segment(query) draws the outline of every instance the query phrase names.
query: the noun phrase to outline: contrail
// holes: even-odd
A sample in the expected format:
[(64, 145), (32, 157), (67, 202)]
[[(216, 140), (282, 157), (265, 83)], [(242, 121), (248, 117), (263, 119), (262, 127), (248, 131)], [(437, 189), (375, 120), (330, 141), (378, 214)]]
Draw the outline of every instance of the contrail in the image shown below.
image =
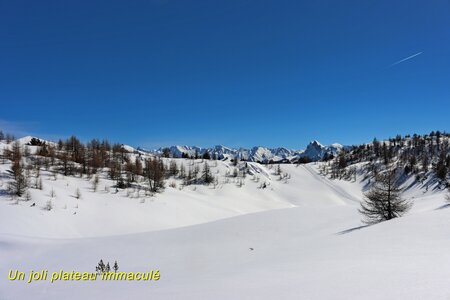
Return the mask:
[(419, 52), (410, 56), (400, 60), (394, 63), (389, 67), (391, 67), (395, 65), (399, 64), (403, 62), (411, 59), (423, 53), (424, 52)]

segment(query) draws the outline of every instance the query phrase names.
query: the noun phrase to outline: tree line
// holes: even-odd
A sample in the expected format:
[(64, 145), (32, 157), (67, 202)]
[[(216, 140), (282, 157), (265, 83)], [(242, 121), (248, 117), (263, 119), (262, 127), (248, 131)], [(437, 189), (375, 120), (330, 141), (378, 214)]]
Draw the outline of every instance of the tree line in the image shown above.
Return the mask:
[[(186, 167), (183, 163), (179, 164), (174, 160), (162, 160), (164, 156), (146, 155), (138, 151), (131, 153), (121, 144), (112, 144), (107, 140), (94, 139), (86, 143), (82, 143), (75, 135), (65, 140), (60, 140), (56, 143), (47, 142), (33, 137), (24, 147), (17, 141), (8, 141), (3, 134), (3, 141), (9, 142), (10, 147), (4, 147), (0, 157), (3, 162), (10, 159), (11, 163), (10, 175), (13, 179), (9, 187), (11, 194), (18, 197), (24, 197), (28, 187), (42, 189), (42, 180), (39, 173), (42, 168), (53, 173), (55, 180), (58, 173), (65, 176), (86, 176), (92, 180), (93, 190), (97, 190), (99, 179), (98, 174), (102, 172), (107, 174), (108, 178), (115, 181), (115, 188), (120, 189), (130, 187), (137, 183), (146, 183), (150, 192), (154, 193), (164, 191), (165, 183), (168, 178), (174, 177), (182, 180), (184, 185), (197, 184), (211, 184), (217, 180), (211, 171), (209, 163), (205, 161), (213, 158), (204, 155), (203, 163), (193, 162)], [(36, 153), (31, 154), (29, 146), (35, 146)], [(81, 197), (78, 190), (76, 197)]]
[(420, 135), (416, 134), (403, 136), (398, 135), (385, 141), (379, 141), (375, 137), (371, 143), (351, 147), (340, 152), (337, 156), (332, 158), (327, 165), (327, 170), (323, 170), (333, 178), (348, 179), (352, 177), (354, 170), (352, 166), (358, 163), (366, 163), (365, 168), (366, 173), (373, 177), (390, 165), (394, 165), (395, 169), (399, 170), (407, 175), (415, 175), (418, 181), (424, 181), (430, 174), (435, 175), (443, 187), (448, 186), (447, 180), (450, 172), (450, 134), (438, 131), (433, 131), (429, 134)]
[(368, 224), (372, 224), (402, 216), (411, 208), (412, 202), (405, 200), (402, 196), (401, 182), (410, 176), (415, 176), (416, 182), (423, 183), (428, 179), (434, 181), (439, 189), (449, 189), (450, 196), (450, 149), (449, 145), (450, 139), (450, 134), (438, 131), (432, 131), (431, 133), (422, 135), (415, 134), (402, 136), (398, 135), (385, 141), (379, 141), (375, 137), (371, 143), (351, 147), (340, 152), (336, 157), (332, 157), (327, 163), (322, 165), (321, 173), (335, 179), (356, 180), (356, 175), (358, 168), (368, 181), (371, 187), (366, 194), (359, 210), (363, 217), (363, 221)]

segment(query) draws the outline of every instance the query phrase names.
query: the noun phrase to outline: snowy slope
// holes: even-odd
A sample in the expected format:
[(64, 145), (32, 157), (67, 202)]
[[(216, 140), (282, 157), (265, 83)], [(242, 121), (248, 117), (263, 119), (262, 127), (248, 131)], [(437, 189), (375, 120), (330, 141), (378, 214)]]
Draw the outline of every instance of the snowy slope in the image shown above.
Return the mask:
[[(29, 189), (33, 200), (16, 202), (5, 195), (0, 198), (0, 233), (45, 237), (81, 237), (123, 234), (150, 231), (197, 224), (249, 213), (272, 209), (292, 207), (292, 204), (279, 197), (274, 191), (257, 189), (258, 184), (249, 176), (242, 187), (236, 187), (234, 178), (227, 179), (224, 174), (232, 168), (223, 162), (218, 162), (209, 162), (212, 172), (220, 177), (217, 187), (200, 185), (182, 187), (180, 180), (168, 180), (177, 187), (168, 186), (162, 194), (149, 195), (142, 189), (132, 188), (121, 190), (113, 188), (115, 182), (108, 179), (106, 174), (102, 175), (96, 192), (93, 191), (92, 179), (58, 175), (56, 181), (51, 172), (41, 171), (41, 177), (43, 181), (43, 190)], [(269, 182), (270, 172), (256, 163), (252, 169), (260, 180)], [(193, 161), (177, 160), (186, 165), (193, 163), (203, 167), (202, 160)], [(7, 163), (0, 166), (0, 173), (6, 174), (11, 164)], [(7, 189), (7, 179), (0, 179), (0, 188)], [(54, 208), (50, 211), (43, 210), (49, 200)], [(77, 188), (81, 193), (81, 200), (75, 197)], [(56, 196), (51, 198), (52, 189)], [(30, 184), (35, 184), (32, 178)]]
[[(110, 235), (127, 224), (141, 218), (132, 207), (141, 205), (128, 198), (123, 199), (131, 202), (121, 207), (122, 213), (115, 218), (90, 223), (93, 234), (80, 228), (80, 224), (73, 225), (79, 238), (70, 238), (76, 234), (62, 230), (51, 233), (59, 239), (35, 238), (43, 232), (35, 228), (23, 234), (26, 226), (16, 229), (10, 229), (25, 221), (16, 222), (12, 227), (13, 218), (3, 221), (0, 227), (0, 256), (9, 258), (0, 262), (2, 273), (11, 268), (28, 269), (71, 270), (92, 271), (100, 258), (110, 261), (118, 260), (122, 271), (144, 271), (157, 268), (161, 271), (161, 280), (157, 282), (37, 282), (30, 284), (0, 280), (0, 299), (96, 299), (100, 298), (167, 299), (447, 299), (450, 294), (450, 240), (448, 236), (450, 225), (449, 211), (444, 204), (444, 193), (434, 190), (424, 191), (416, 187), (410, 188), (404, 195), (415, 202), (412, 211), (405, 217), (363, 228), (357, 210), (365, 182), (333, 181), (318, 175), (317, 164), (300, 166), (286, 165), (282, 169), (292, 176), (287, 182), (277, 180), (270, 170), (253, 163), (251, 168), (266, 180), (271, 179), (269, 188), (261, 191), (252, 185), (250, 175), (242, 188), (229, 185), (224, 198), (216, 198), (220, 195), (197, 186), (197, 191), (166, 191), (168, 195), (158, 195), (154, 200), (167, 202), (152, 209), (164, 215), (164, 206), (181, 197), (186, 198), (193, 193), (204, 194), (209, 197), (197, 198), (181, 209), (190, 211), (192, 218), (202, 218), (202, 213), (193, 213), (194, 202), (204, 202), (222, 212), (217, 221), (190, 226), (148, 232), (145, 224), (127, 229), (143, 233)], [(251, 196), (274, 204), (279, 203), (288, 208), (250, 213), (223, 219), (226, 210), (251, 200)], [(93, 200), (88, 211), (97, 207), (97, 213), (83, 217), (84, 223), (103, 214), (113, 213), (112, 207), (122, 200), (112, 198), (105, 207)], [(20, 217), (24, 212), (15, 209), (32, 209), (21, 205), (10, 205), (6, 199), (1, 202), (2, 220), (9, 214)], [(72, 216), (66, 215), (62, 220), (35, 218), (30, 214), (29, 227), (45, 226), (45, 221), (60, 226)], [(221, 202), (233, 198), (231, 206), (219, 206)], [(146, 223), (158, 222), (149, 218)], [(97, 237), (87, 239), (83, 235)]]

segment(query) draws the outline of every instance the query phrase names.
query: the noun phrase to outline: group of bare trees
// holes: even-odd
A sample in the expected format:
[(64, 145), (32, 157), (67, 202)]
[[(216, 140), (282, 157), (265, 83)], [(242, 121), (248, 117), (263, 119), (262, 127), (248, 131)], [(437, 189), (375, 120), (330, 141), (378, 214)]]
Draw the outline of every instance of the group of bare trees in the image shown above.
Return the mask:
[[(65, 176), (86, 176), (92, 180), (93, 190), (96, 191), (99, 183), (99, 174), (103, 173), (116, 182), (116, 188), (126, 188), (131, 187), (135, 184), (147, 183), (149, 191), (153, 193), (160, 192), (164, 189), (166, 180), (171, 177), (181, 179), (185, 185), (196, 184), (211, 184), (217, 180), (212, 173), (209, 159), (202, 159), (201, 163), (193, 160), (187, 167), (182, 163), (178, 165), (175, 159), (167, 160), (157, 156), (144, 155), (139, 152), (129, 153), (122, 144), (111, 144), (106, 140), (102, 141), (95, 139), (83, 145), (77, 137), (73, 136), (65, 141), (60, 140), (56, 143), (51, 143), (32, 138), (27, 145), (22, 146), (17, 142), (13, 142), (11, 147), (5, 147), (0, 156), (2, 160), (9, 160), (13, 163), (10, 172), (13, 180), (10, 186), (11, 194), (23, 198), (30, 181), (35, 182), (34, 187), (42, 189), (42, 180), (39, 175), (42, 168), (52, 173), (55, 181), (58, 173)], [(33, 169), (36, 176), (33, 181), (25, 174)], [(30, 155), (29, 146), (37, 146), (35, 155)], [(82, 197), (78, 190), (76, 197)]]

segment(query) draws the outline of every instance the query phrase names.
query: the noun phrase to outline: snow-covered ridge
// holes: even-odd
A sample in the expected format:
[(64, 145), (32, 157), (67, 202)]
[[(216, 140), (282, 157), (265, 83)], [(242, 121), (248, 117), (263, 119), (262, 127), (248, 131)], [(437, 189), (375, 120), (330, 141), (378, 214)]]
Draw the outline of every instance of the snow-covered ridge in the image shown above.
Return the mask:
[(45, 142), (47, 145), (56, 146), (57, 144), (53, 142), (42, 139), (37, 137), (31, 136), (26, 136), (21, 138), (20, 138), (15, 141), (16, 142), (17, 142), (22, 146), (27, 145), (31, 145), (33, 139), (36, 140), (41, 141), (39, 142), (43, 143)]

